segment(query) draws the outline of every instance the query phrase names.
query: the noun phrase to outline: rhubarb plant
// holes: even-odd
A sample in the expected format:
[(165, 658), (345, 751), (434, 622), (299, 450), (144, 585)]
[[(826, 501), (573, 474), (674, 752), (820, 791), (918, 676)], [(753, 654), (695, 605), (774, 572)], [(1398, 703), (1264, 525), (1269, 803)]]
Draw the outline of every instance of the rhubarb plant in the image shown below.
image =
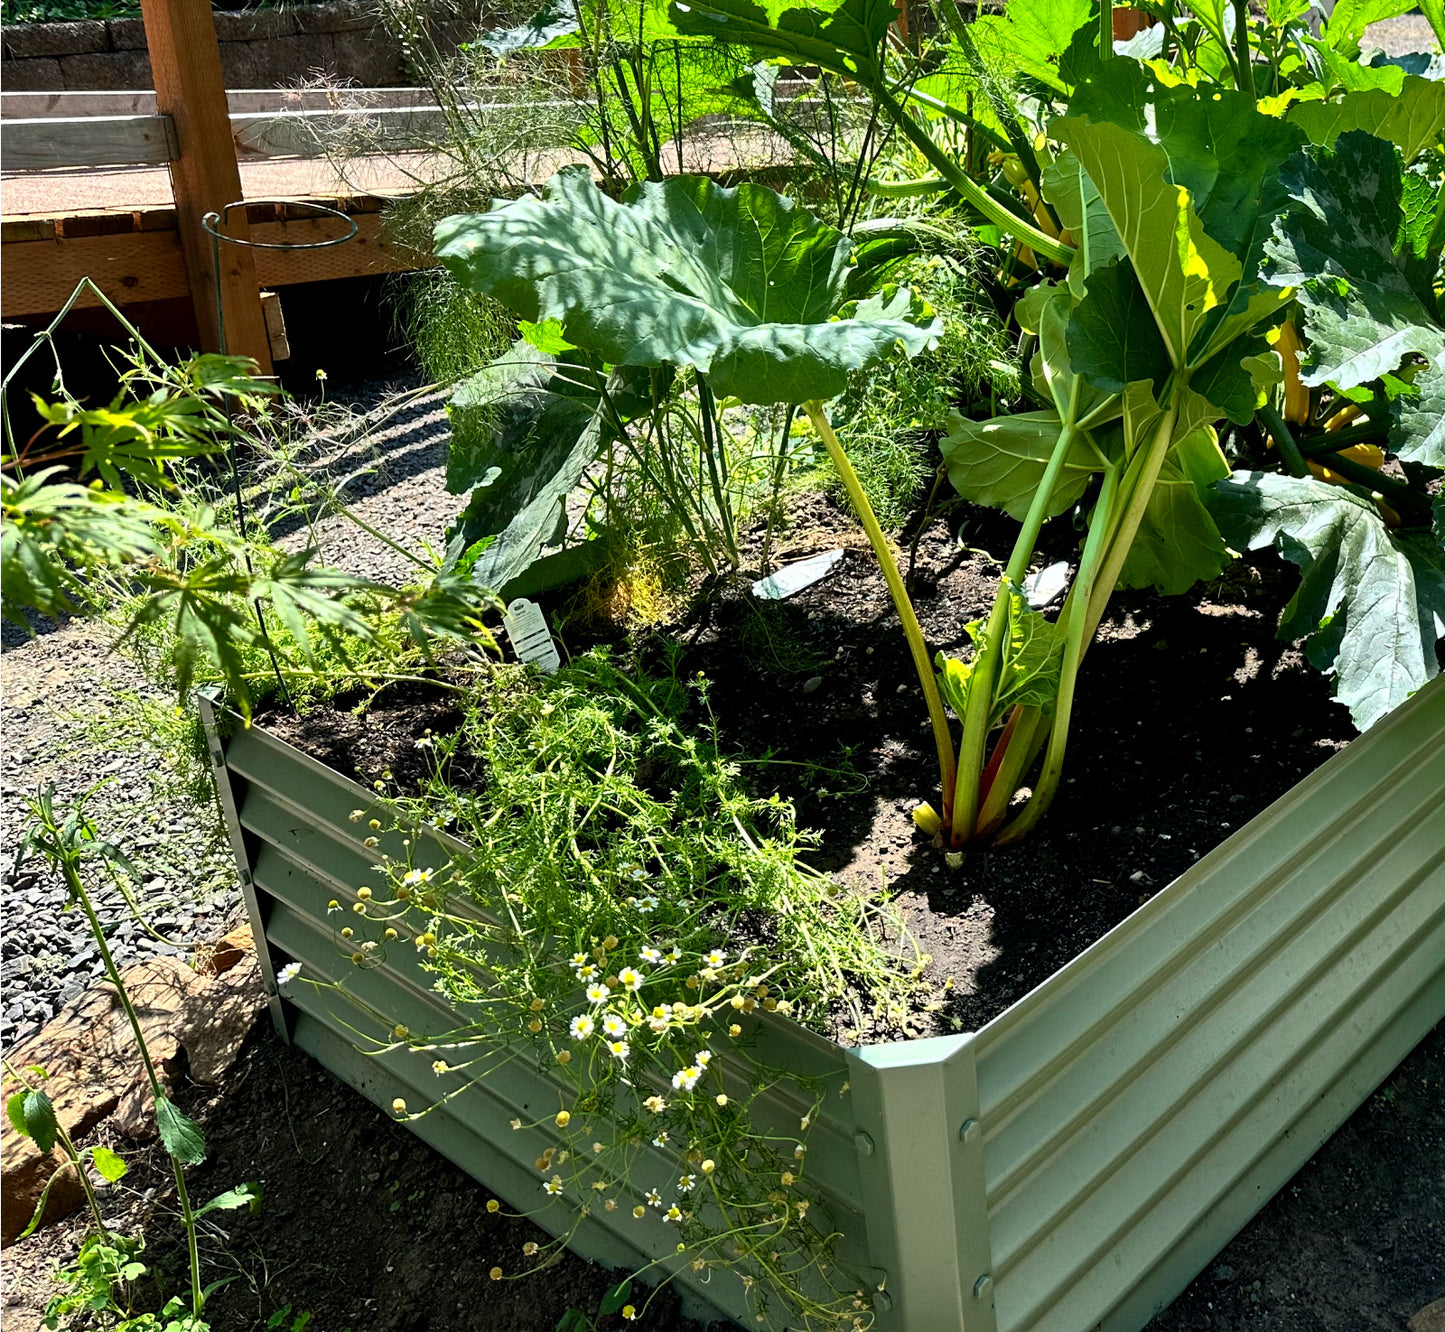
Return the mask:
[[(894, 556), (823, 406), (843, 391), (849, 376), (898, 351), (911, 356), (932, 345), (941, 331), (940, 322), (905, 289), (883, 290), (859, 300), (850, 295), (856, 245), (794, 202), (760, 185), (724, 188), (704, 177), (674, 177), (633, 187), (619, 202), (599, 190), (585, 169), (567, 168), (553, 178), (543, 195), (496, 201), (488, 212), (447, 217), (436, 227), (436, 252), (461, 284), (500, 301), (533, 325), (554, 320), (571, 347), (592, 354), (609, 373), (609, 386), (625, 370), (691, 370), (703, 393), (748, 404), (801, 404), (822, 440), (880, 560), (929, 705), (940, 760), (951, 786), (952, 742), (928, 652)], [(595, 411), (610, 414), (610, 392), (603, 388)]]

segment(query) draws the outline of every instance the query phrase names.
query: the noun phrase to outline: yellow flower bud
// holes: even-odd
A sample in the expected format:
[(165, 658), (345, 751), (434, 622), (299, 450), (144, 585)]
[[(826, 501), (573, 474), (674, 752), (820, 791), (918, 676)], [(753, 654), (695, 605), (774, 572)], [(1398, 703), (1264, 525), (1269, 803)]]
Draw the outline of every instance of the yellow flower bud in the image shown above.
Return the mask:
[(557, 1063), (564, 1066), (570, 1064), (572, 1057), (570, 1050), (561, 1050), (556, 1053), (555, 1059)]
[(716, 1104), (720, 1107), (725, 1107), (728, 1103), (728, 1095), (719, 1093), (716, 1098)]
[(392, 1109), (397, 1115), (405, 1114), (407, 1109), (406, 1103), (403, 1098), (398, 1097), (392, 1101)]
[(403, 1024), (397, 1024), (393, 1030), (393, 1035), (395, 1039), (402, 1040), (407, 1039), (410, 1033), (408, 1028)]
[(494, 1266), (490, 1271), (490, 1278), (494, 1281), (500, 1281), (503, 1277), (502, 1269), (498, 1266)]
[(635, 1218), (640, 1219), (646, 1215), (646, 1207), (640, 1204), (633, 1208), (633, 1214)]
[(555, 1117), (555, 1122), (559, 1128), (566, 1128), (570, 1122), (570, 1112), (564, 1109), (559, 1111)]
[(530, 1007), (532, 1012), (541, 1012), (545, 1006), (544, 1001), (540, 998), (534, 998), (531, 1003)]
[(362, 886), (357, 889), (357, 897), (363, 901), (372, 899), (372, 889), (367, 886)]
[(500, 1202), (494, 1198), (488, 1200), (486, 1204), (486, 1210), (490, 1213), (494, 1214), (498, 1212), (500, 1207)]
[(710, 1158), (702, 1160), (700, 1167), (701, 1172), (705, 1174), (710, 1174), (714, 1172), (715, 1168), (715, 1162)]

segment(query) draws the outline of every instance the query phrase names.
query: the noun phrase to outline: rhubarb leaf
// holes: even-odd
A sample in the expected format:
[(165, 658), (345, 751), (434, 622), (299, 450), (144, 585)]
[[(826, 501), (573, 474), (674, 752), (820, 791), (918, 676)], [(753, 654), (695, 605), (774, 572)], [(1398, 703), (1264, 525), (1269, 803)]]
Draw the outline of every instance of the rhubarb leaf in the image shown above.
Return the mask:
[(1230, 554), (1205, 504), (1209, 486), (1231, 474), (1211, 430), (1201, 428), (1180, 441), (1167, 454), (1120, 575), (1120, 585), (1129, 588), (1153, 587), (1166, 595), (1182, 593), (1199, 581), (1215, 578), (1230, 562)]
[(501, 301), (526, 320), (559, 319), (568, 340), (615, 366), (689, 365), (709, 376), (717, 395), (760, 404), (826, 399), (841, 393), (849, 375), (902, 348), (911, 355), (933, 344), (942, 323), (917, 310), (906, 290), (870, 298), (844, 317), (851, 242), (791, 201), (759, 185), (724, 188), (703, 177), (675, 177), (633, 188), (620, 204), (598, 190), (586, 168), (566, 168), (550, 181), (544, 196), (496, 202), (488, 213), (449, 217), (437, 225), (437, 252), (462, 284)]
[[(950, 431), (940, 443), (951, 483), (964, 498), (981, 505), (1001, 509), (1020, 522), (1026, 517), (1063, 427), (1057, 412), (1043, 411), (998, 417), (981, 422), (967, 420), (955, 412), (950, 416)], [(1102, 463), (1081, 434), (1074, 441), (1048, 502), (1047, 517), (1065, 512), (1081, 498)]]

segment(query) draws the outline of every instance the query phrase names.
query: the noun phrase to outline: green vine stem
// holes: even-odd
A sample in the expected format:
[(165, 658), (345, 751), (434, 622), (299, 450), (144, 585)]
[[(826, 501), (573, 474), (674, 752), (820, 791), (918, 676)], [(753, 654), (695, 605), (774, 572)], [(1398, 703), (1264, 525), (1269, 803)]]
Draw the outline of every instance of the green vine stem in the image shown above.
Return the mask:
[(996, 200), (939, 147), (927, 130), (912, 117), (889, 91), (880, 85), (875, 88), (875, 96), (897, 125), (930, 164), (956, 192), (1000, 229), (1045, 257), (1066, 266), (1073, 257), (1073, 249), (1036, 227), (1024, 222)]
[(945, 820), (955, 791), (957, 769), (948, 719), (936, 682), (933, 664), (896, 560), (859, 480), (828, 419), (821, 401), (814, 399), (804, 404), (804, 410), (823, 441), (830, 458), (840, 477), (877, 557), (905, 632), (927, 705), (939, 759)]

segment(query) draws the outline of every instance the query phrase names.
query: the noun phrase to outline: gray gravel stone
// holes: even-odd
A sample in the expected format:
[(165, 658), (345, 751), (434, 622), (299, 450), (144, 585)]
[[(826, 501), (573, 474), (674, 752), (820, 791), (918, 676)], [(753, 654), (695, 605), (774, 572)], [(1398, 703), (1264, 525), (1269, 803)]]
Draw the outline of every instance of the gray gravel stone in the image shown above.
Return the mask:
[[(8, 745), (0, 789), (0, 901), (6, 926), (0, 951), (0, 1039), (9, 1044), (32, 1034), (66, 1001), (104, 972), (81, 911), (64, 911), (66, 890), (37, 860), (16, 860), (28, 819), (27, 802), (39, 789), (53, 784), (58, 807), (65, 808), (94, 787), (86, 807), (101, 834), (125, 850), (143, 870), (143, 883), (132, 888), (149, 922), (175, 944), (161, 944), (135, 926), (122, 896), (98, 873), (87, 878), (102, 920), (114, 927), (107, 940), (121, 967), (144, 956), (182, 954), (224, 933), (243, 913), (231, 853), (213, 801), (188, 798), (174, 756), (159, 751), (126, 717), (119, 699), (126, 693), (170, 704), (127, 657), (110, 650), (114, 632), (107, 626), (78, 619), (56, 626), (39, 621), (35, 638), (6, 623), (0, 636), (0, 722)], [(460, 509), (461, 499), (446, 494), (443, 481), (448, 435), (443, 394), (433, 394), (382, 418), (379, 406), (394, 388), (377, 384), (359, 398), (374, 428), (362, 438), (316, 438), (301, 464), (335, 486), (366, 522), (406, 549), (440, 548), (445, 528)], [(339, 514), (289, 517), (278, 538), (291, 549), (319, 544), (322, 559), (363, 576), (400, 585), (417, 577), (420, 567)]]

